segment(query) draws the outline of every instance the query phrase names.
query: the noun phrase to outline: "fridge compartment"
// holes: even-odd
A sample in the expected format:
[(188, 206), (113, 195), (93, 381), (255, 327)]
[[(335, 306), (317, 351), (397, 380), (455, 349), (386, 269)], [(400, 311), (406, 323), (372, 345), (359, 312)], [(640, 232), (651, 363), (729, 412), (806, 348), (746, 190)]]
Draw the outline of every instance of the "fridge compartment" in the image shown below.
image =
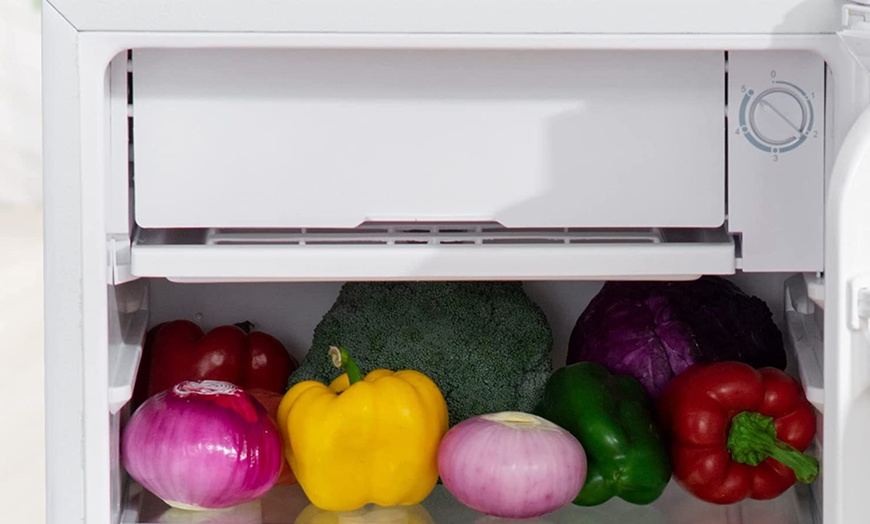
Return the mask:
[[(291, 354), (301, 361), (310, 345), (313, 330), (336, 298), (342, 282), (230, 282), (195, 284), (173, 282), (162, 278), (141, 279), (149, 288), (148, 302), (149, 326), (179, 318), (193, 319), (206, 329), (247, 319), (284, 342)], [(731, 524), (760, 522), (790, 524), (821, 523), (821, 477), (811, 486), (797, 486), (773, 501), (748, 501), (728, 506), (718, 506), (695, 499), (672, 481), (663, 496), (651, 506), (635, 506), (616, 499), (598, 507), (584, 508), (571, 505), (531, 522), (536, 523), (672, 523), (695, 522)], [(195, 513), (173, 510), (135, 483), (129, 482), (118, 513), (122, 524), (199, 522), (204, 523), (291, 524), (309, 503), (298, 486), (279, 486), (259, 500), (221, 512)], [(802, 369), (813, 362), (801, 353), (815, 350), (801, 342), (791, 324), (801, 301), (799, 293), (804, 276), (799, 275), (739, 273), (731, 278), (745, 291), (765, 300), (783, 331), (789, 361), (797, 364), (805, 384), (821, 385), (821, 377), (806, 379)], [(544, 311), (553, 329), (554, 343), (553, 360), (555, 367), (563, 364), (569, 335), (577, 318), (602, 285), (600, 281), (564, 281), (529, 281), (524, 284), (525, 291)], [(435, 522), (479, 524), (492, 521), (457, 502), (441, 485), (421, 505)], [(819, 441), (808, 451), (821, 459), (822, 451)], [(112, 431), (118, 431), (120, 427), (113, 424)], [(814, 403), (820, 411), (824, 406)]]
[(241, 281), (449, 279), (523, 280), (564, 279), (600, 280), (605, 279), (692, 279), (704, 274), (734, 274), (736, 261), (734, 240), (723, 229), (658, 229), (589, 230), (570, 228), (506, 228), (493, 224), (406, 223), (402, 224), (369, 224), (355, 229), (321, 229), (269, 230), (229, 229), (161, 230), (139, 229), (132, 245), (131, 274), (141, 277), (163, 277), (180, 282)]
[(284, 49), (132, 49), (131, 104), (135, 169), (135, 221), (142, 228), (243, 227), (247, 228), (354, 227), (367, 221), (496, 221), (507, 227), (719, 227), (725, 221), (725, 54), (720, 51), (610, 51), (533, 48), (521, 49), (457, 49), (404, 47), (320, 47), (316, 45)]

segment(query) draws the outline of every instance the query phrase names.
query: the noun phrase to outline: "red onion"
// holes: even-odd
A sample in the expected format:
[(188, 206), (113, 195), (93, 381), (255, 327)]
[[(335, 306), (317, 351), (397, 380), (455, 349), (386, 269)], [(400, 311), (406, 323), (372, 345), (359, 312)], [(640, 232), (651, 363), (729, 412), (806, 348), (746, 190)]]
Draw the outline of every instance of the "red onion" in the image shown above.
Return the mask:
[(482, 513), (507, 518), (530, 518), (554, 511), (572, 501), (582, 488), (586, 474), (586, 455), (579, 441), (567, 431), (549, 421), (531, 414), (516, 412), (504, 412), (469, 418), (450, 429), (441, 441), (438, 454), (439, 471), (443, 484), (460, 502)]
[(262, 405), (240, 388), (228, 382), (207, 380), (200, 382), (186, 381), (151, 397), (133, 414), (124, 431), (121, 447), (123, 465), (133, 478), (172, 507), (195, 510), (224, 508), (253, 500), (265, 494), (277, 481), (282, 461), (282, 443), (278, 432)]

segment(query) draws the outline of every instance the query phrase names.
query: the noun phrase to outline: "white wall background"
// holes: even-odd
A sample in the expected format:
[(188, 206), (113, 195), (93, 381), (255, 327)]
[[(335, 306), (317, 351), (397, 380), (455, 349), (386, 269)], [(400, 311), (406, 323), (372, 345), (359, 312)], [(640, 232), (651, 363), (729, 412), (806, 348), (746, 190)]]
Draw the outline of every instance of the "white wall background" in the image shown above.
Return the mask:
[(0, 509), (0, 523), (38, 524), (45, 521), (44, 496), (44, 408), (42, 292), (41, 175), (40, 55), (40, 15), (37, 0), (0, 0)]
[(44, 377), (42, 303), (42, 259), (41, 217), (38, 207), (0, 207), (0, 522), (7, 524), (38, 524), (45, 521), (44, 456)]
[(40, 51), (40, 17), (38, 5), (35, 0), (0, 0), (0, 205), (36, 204), (40, 201), (41, 187)]

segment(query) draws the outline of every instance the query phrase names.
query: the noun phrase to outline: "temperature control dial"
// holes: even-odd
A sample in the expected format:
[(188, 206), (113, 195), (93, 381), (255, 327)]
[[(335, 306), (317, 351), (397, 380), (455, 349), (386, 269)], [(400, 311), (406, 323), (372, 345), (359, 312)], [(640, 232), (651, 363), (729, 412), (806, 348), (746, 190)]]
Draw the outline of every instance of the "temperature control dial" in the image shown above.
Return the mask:
[(813, 108), (809, 97), (796, 85), (780, 81), (774, 82), (774, 86), (759, 92), (749, 89), (745, 94), (740, 107), (738, 132), (744, 135), (750, 143), (763, 151), (777, 154), (793, 150), (801, 144), (813, 133), (817, 133), (813, 128)]

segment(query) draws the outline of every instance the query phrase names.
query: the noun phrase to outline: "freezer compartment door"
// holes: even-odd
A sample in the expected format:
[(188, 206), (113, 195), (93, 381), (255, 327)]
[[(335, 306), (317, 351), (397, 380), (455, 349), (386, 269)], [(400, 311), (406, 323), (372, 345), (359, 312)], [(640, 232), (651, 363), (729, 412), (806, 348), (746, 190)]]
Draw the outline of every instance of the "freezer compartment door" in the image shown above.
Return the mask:
[(142, 228), (216, 227), (354, 227), (366, 221), (497, 222), (507, 227), (719, 227), (725, 218), (724, 56), (723, 52), (439, 49), (400, 49), (384, 47), (364, 49), (204, 50), (133, 50), (133, 146), (135, 153), (135, 219)]

